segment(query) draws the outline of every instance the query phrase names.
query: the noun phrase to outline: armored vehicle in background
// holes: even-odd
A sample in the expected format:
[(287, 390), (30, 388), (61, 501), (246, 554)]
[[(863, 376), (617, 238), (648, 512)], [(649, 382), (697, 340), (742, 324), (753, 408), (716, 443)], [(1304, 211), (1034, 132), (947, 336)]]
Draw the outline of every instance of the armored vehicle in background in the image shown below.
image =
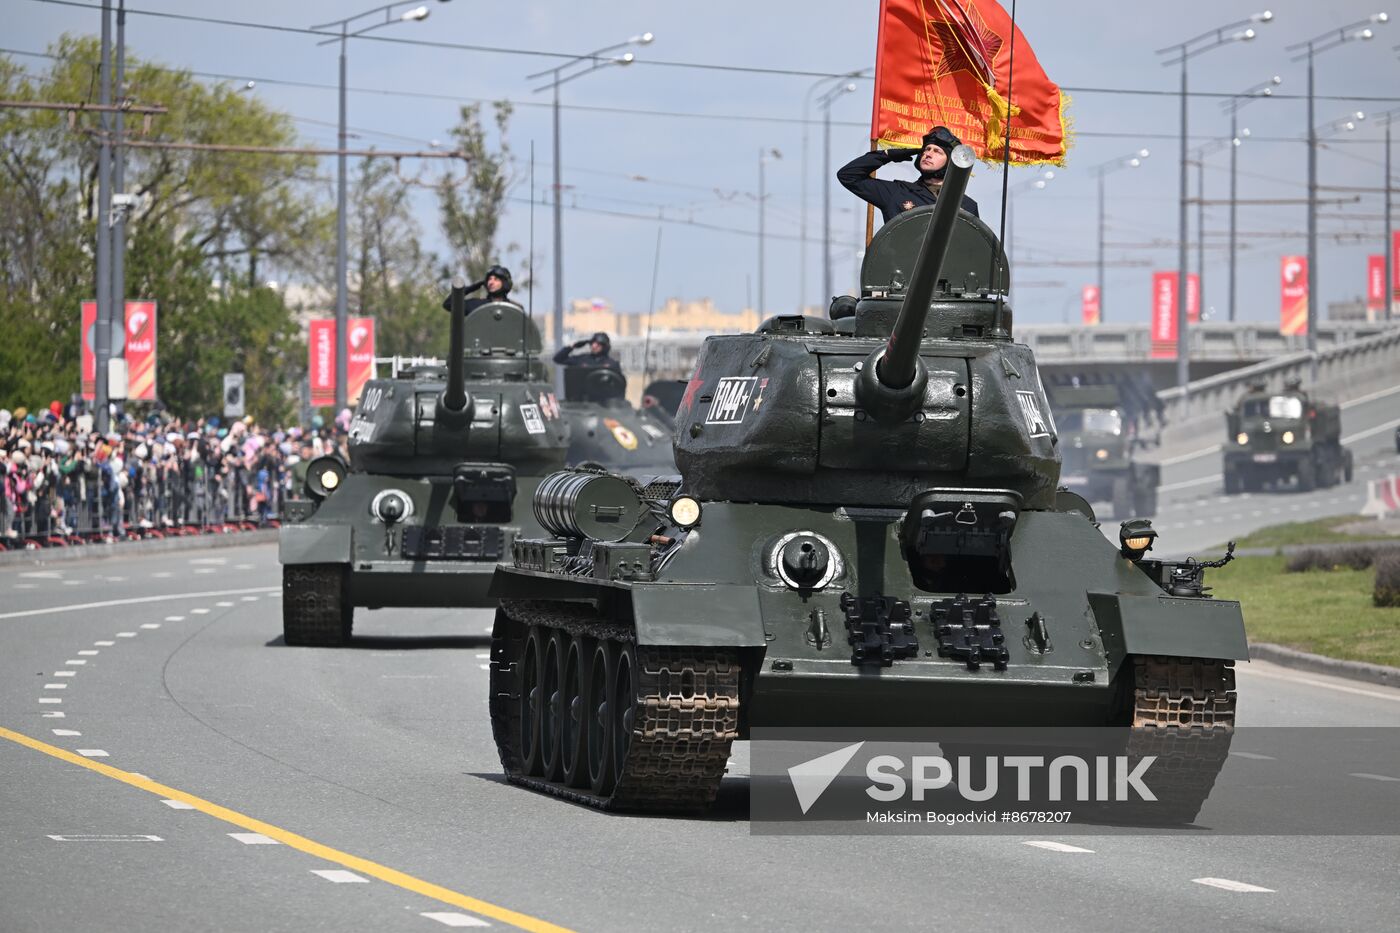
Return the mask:
[(672, 426), (652, 408), (635, 409), (626, 399), (626, 377), (615, 370), (604, 368), (570, 367), (565, 369), (565, 396), (561, 409), (571, 428), (571, 441), (568, 456), (569, 465), (596, 465), (638, 477), (675, 472), (671, 438)]
[(1089, 374), (1048, 380), (1045, 386), (1058, 433), (1062, 465), (1060, 483), (1091, 502), (1111, 501), (1115, 519), (1155, 516), (1161, 467), (1140, 457), (1151, 442), (1147, 434), (1150, 422), (1159, 418), (1161, 406), (1149, 382), (1127, 375), (1110, 377)]
[(1146, 519), (1124, 524), (1117, 547), (1102, 535), (1087, 501), (1059, 488), (1059, 443), (1032, 352), (1012, 339), (1012, 316), (1003, 299), (1008, 266), (996, 236), (974, 216), (957, 211), (974, 156), (966, 146), (955, 148), (939, 202), (901, 213), (874, 236), (863, 263), (861, 300), (842, 334), (825, 319), (798, 316), (769, 319), (753, 334), (708, 337), (678, 410), (675, 444), (680, 476), (648, 482), (583, 469), (554, 474), (537, 491), (533, 508), (548, 535), (514, 541), (513, 562), (498, 569), (491, 593), (501, 600), (494, 623), (489, 706), (494, 737), (509, 781), (602, 807), (656, 810), (702, 809), (717, 793), (733, 740), (771, 726), (974, 726), (1117, 725), (1134, 748), (1205, 763), (1205, 778), (1179, 790), (1173, 813), (1189, 820), (1210, 790), (1232, 731), (1235, 708), (1233, 662), (1248, 655), (1239, 603), (1203, 598), (1202, 565), (1144, 560), (1155, 534)]
[(1269, 393), (1266, 383), (1255, 383), (1230, 412), (1226, 413), (1226, 439), (1223, 445), (1223, 475), (1226, 494), (1259, 490), (1268, 485), (1293, 480), (1300, 493), (1351, 481), (1353, 473), (1353, 454), (1341, 445), (1341, 407), (1311, 397), (1297, 380), (1288, 381), (1283, 392)]
[(541, 478), (565, 465), (569, 434), (553, 395), (537, 329), (518, 306), (504, 302), (483, 303), (468, 316), (463, 313), (464, 285), (453, 288), (450, 353), (445, 365), (425, 365), (366, 383), (349, 429), (349, 464), (331, 454), (309, 463), (303, 498), (289, 503), (280, 532), (279, 555), (283, 568), (283, 632), (288, 645), (338, 645), (350, 638), (354, 607), (477, 607), (491, 605), (486, 593), (496, 562), (509, 555), (516, 535), (541, 533), (528, 503)]

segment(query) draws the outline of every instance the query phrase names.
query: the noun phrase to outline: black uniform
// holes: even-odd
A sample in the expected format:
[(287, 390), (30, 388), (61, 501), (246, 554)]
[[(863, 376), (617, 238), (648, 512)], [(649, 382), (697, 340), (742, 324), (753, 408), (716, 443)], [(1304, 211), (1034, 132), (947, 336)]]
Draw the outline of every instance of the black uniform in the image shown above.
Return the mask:
[(552, 359), (555, 364), (588, 368), (604, 368), (611, 369), (621, 374), (621, 365), (606, 352), (595, 355), (590, 351), (574, 354), (574, 346), (565, 346), (558, 350)]
[[(894, 160), (887, 150), (878, 150), (861, 155), (844, 166), (837, 173), (837, 179), (846, 189), (878, 208), (886, 223), (905, 210), (935, 203), (937, 196), (922, 183), (899, 180), (882, 180), (869, 177), (872, 172)], [(978, 206), (972, 198), (964, 195), (961, 208), (971, 214), (978, 217)]]

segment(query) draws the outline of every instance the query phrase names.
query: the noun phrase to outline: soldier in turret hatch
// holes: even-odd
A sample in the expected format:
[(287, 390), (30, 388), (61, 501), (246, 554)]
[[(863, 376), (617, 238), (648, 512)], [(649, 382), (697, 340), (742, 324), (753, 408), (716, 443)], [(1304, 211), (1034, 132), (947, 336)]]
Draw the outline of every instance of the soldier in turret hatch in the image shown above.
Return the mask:
[[(487, 303), (501, 301), (510, 302), (508, 295), (512, 287), (512, 279), (510, 271), (502, 265), (493, 265), (487, 272), (486, 277), (474, 286), (469, 287), (468, 291), (475, 291), (484, 286), (486, 290), (486, 298), (468, 298), (464, 303), (464, 314), (469, 315), (477, 308)], [(442, 303), (443, 310), (449, 310), (451, 296)]]
[[(861, 155), (844, 166), (837, 172), (837, 179), (848, 190), (879, 209), (886, 223), (902, 212), (919, 206), (933, 204), (941, 190), (950, 154), (961, 141), (944, 126), (935, 126), (924, 136), (922, 149), (904, 148), (877, 150)], [(915, 160), (919, 175), (917, 183), (900, 180), (886, 181), (869, 177), (884, 164)], [(978, 206), (972, 198), (963, 196), (961, 208), (974, 216), (978, 216)]]
[[(611, 369), (621, 374), (620, 363), (610, 356), (611, 341), (608, 334), (600, 331), (595, 333), (589, 338), (578, 340), (570, 346), (561, 347), (552, 360), (555, 364), (588, 368), (604, 368)], [(587, 353), (574, 353), (585, 347), (589, 348)]]

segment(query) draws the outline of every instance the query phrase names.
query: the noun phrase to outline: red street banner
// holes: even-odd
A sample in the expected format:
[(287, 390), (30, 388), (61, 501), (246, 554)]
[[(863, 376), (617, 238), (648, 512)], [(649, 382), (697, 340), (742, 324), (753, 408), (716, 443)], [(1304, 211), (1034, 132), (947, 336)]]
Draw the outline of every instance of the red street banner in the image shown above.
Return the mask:
[[(880, 147), (917, 147), (932, 125), (944, 125), (974, 149), (980, 159), (1000, 162), (1005, 154), (1008, 119), (1011, 123), (1010, 161), (1017, 164), (1063, 164), (1069, 143), (1065, 112), (1069, 100), (1047, 76), (1019, 28), (1014, 30), (1016, 74), (1009, 73), (1013, 28), (1005, 10), (994, 0), (882, 0), (880, 8), (871, 137)], [(1010, 86), (1011, 102), (1005, 98)]]
[(1100, 291), (1097, 285), (1084, 285), (1082, 291), (1082, 324), (1091, 326), (1099, 324), (1101, 311), (1100, 304)]
[[(336, 324), (333, 318), (311, 319), (308, 342), (311, 400), (312, 407), (332, 406), (335, 402), (336, 360), (337, 344)], [(349, 350), (347, 366), (347, 405), (356, 403), (364, 386), (374, 376), (374, 319), (361, 317), (349, 318)]]
[(1194, 324), (1199, 322), (1201, 309), (1200, 304), (1200, 282), (1199, 275), (1195, 273), (1188, 273), (1187, 280), (1187, 313), (1188, 323)]
[(1280, 333), (1284, 335), (1299, 335), (1307, 333), (1309, 292), (1307, 258), (1303, 256), (1282, 256), (1280, 269), (1281, 307)]
[(1177, 324), (1178, 272), (1153, 272), (1152, 285), (1151, 358), (1174, 359), (1177, 355), (1178, 328)]
[[(126, 359), (128, 371), (127, 399), (134, 401), (156, 401), (156, 362), (157, 303), (153, 301), (126, 301), (124, 308), (123, 330), (113, 333), (112, 357)], [(82, 397), (90, 401), (95, 399), (96, 370), (95, 343), (96, 301), (85, 301), (81, 303), (80, 380)]]
[(336, 360), (336, 328), (334, 319), (312, 319), (309, 323), (309, 337), (308, 341), (310, 360), (309, 364), (311, 405), (317, 407), (333, 405), (335, 401)]
[(1366, 303), (1368, 320), (1375, 320), (1378, 313), (1383, 314), (1385, 306), (1385, 255), (1369, 255), (1367, 265), (1367, 298)]
[(1392, 254), (1394, 265), (1391, 275), (1392, 291), (1392, 304), (1396, 298), (1400, 298), (1400, 230), (1392, 231)]

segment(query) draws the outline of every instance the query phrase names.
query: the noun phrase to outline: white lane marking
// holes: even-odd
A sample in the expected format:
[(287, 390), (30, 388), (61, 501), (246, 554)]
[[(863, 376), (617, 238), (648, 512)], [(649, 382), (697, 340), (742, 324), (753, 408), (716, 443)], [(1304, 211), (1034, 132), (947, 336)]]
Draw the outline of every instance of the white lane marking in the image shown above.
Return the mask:
[(104, 750), (100, 749), (76, 749), (77, 753), (85, 757), (96, 758), (102, 758), (109, 757), (109, 753)]
[(1349, 776), (1358, 778), (1386, 782), (1400, 782), (1400, 778), (1386, 775), (1367, 773), (1349, 773)]
[(235, 564), (235, 569), (240, 570), (250, 570), (254, 569), (254, 565), (246, 563)]
[(5, 613), (0, 613), (0, 620), (78, 611), (86, 611), (117, 606), (228, 596), (240, 596), (252, 593), (264, 594), (281, 588), (275, 587), (256, 587), (231, 590), (223, 590), (170, 594), (101, 601), (88, 603), (67, 605)]
[(1207, 877), (1203, 878), (1192, 879), (1194, 883), (1239, 893), (1275, 893), (1274, 890), (1259, 886), (1229, 879)]
[(162, 799), (161, 802), (172, 809), (181, 810), (195, 810), (194, 806), (183, 801), (171, 799)]
[(37, 700), (41, 704), (62, 704), (62, 698), (45, 697), (41, 697)]
[(474, 656), (478, 659), (489, 659), (491, 654), (487, 653), (479, 653)]
[(440, 679), (446, 675), (422, 674), (381, 674), (379, 679), (411, 679), (415, 680), (428, 679)]
[(198, 615), (208, 614), (210, 610), (206, 608), (197, 608), (192, 610), (191, 609), (191, 614)]
[(53, 676), (58, 677), (72, 677), (76, 676), (76, 671), (59, 670), (61, 671), (55, 671)]
[(115, 645), (115, 641), (106, 640), (94, 642), (94, 645), (100, 647), (110, 647)]
[(165, 617), (164, 621), (173, 622), (177, 622), (185, 620), (185, 616), (174, 615)]
[(217, 571), (213, 568), (196, 568), (193, 572), (196, 574), (211, 574)]
[(72, 586), (83, 585), (83, 581), (79, 580), (65, 580), (61, 581), (63, 585)]
[(1361, 439), (1393, 429), (1395, 426), (1400, 425), (1400, 419), (1395, 419), (1345, 437), (1341, 438), (1341, 443), (1347, 445)]
[(1349, 401), (1340, 403), (1340, 408), (1346, 408), (1361, 404), (1383, 397), (1400, 392), (1400, 386), (1395, 386), (1373, 392)]
[(20, 589), (24, 590), (29, 589), (33, 589), (37, 587), (37, 584), (23, 583), (18, 583), (13, 585), (13, 589)]
[(122, 638), (132, 638), (137, 637), (138, 633), (136, 632), (118, 632), (115, 637)]
[(164, 571), (159, 572), (154, 572), (150, 574), (151, 577), (156, 578), (168, 578), (173, 576), (173, 572)]
[(487, 664), (478, 664), (479, 668), (483, 670), (489, 670), (491, 665)]
[(155, 835), (141, 834), (73, 834), (59, 835), (51, 834), (46, 837), (58, 842), (164, 842), (163, 838)]
[(1093, 854), (1094, 850), (1089, 849), (1052, 841), (1042, 840), (1031, 840), (1023, 842), (1024, 845), (1063, 853), (1082, 853)]
[(1205, 484), (1221, 482), (1223, 478), (1222, 474), (1217, 473), (1212, 475), (1192, 480), (1175, 483), (1171, 484), (1161, 485), (1158, 488), (1159, 493), (1163, 493)]
[(368, 883), (368, 879), (347, 870), (313, 870), (312, 873), (334, 883)]
[(1341, 685), (1299, 676), (1287, 675), (1264, 671), (1250, 668), (1242, 672), (1250, 676), (1258, 676), (1308, 685), (1347, 693), (1396, 702), (1400, 702), (1400, 691), (1391, 694)]
[(231, 607), (235, 604), (230, 601), (220, 601), (215, 603), (216, 607), (225, 608)]
[(127, 578), (124, 576), (108, 576), (104, 578), (110, 582), (124, 582)]
[(83, 735), (79, 731), (64, 729), (58, 729), (56, 728), (51, 730), (55, 736), (64, 736), (75, 737)]
[(268, 598), (277, 599), (282, 598), (283, 594), (279, 591), (267, 594)]
[(259, 833), (227, 833), (229, 837), (246, 845), (280, 845), (278, 841)]
[(151, 630), (158, 629), (161, 627), (161, 623), (144, 623), (139, 628)]
[(479, 918), (465, 914), (453, 912), (422, 912), (420, 916), (431, 919), (450, 927), (485, 927), (491, 924)]
[[(66, 713), (60, 711), (41, 712), (41, 718), (66, 718)], [(42, 699), (40, 702), (44, 702)]]
[(62, 690), (67, 689), (68, 685), (65, 683), (49, 683), (44, 685), (44, 689), (49, 690)]
[(62, 571), (29, 571), (18, 574), (20, 578), (41, 579), (60, 579), (62, 575)]
[[(69, 659), (64, 662), (67, 665), (81, 666), (87, 664), (87, 660), (84, 658), (77, 658), (73, 659)], [(84, 652), (78, 652), (81, 654)], [(96, 655), (96, 652), (92, 653)]]
[(188, 563), (196, 565), (222, 565), (227, 563), (228, 559), (220, 557), (207, 557), (205, 558), (197, 558), (189, 559)]
[(1242, 751), (1232, 751), (1229, 752), (1230, 757), (1236, 757), (1251, 760), (1258, 760), (1273, 761), (1277, 759), (1272, 756)]
[(261, 598), (258, 596), (244, 596), (241, 601), (246, 602), (256, 602)]
[(1164, 459), (1159, 462), (1161, 466), (1166, 466), (1184, 462), (1220, 452), (1222, 448), (1221, 444), (1216, 444), (1209, 447), (1201, 449), (1184, 454)]

